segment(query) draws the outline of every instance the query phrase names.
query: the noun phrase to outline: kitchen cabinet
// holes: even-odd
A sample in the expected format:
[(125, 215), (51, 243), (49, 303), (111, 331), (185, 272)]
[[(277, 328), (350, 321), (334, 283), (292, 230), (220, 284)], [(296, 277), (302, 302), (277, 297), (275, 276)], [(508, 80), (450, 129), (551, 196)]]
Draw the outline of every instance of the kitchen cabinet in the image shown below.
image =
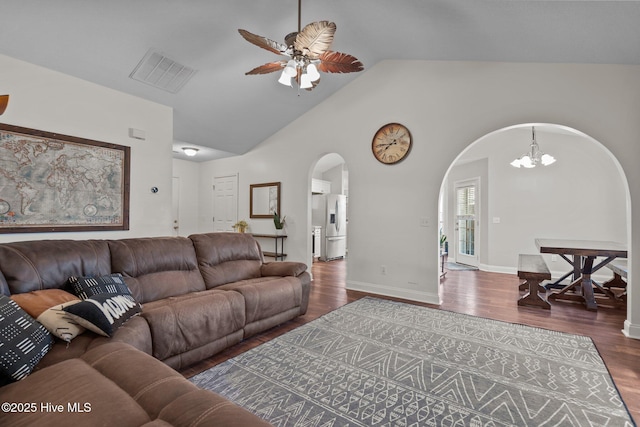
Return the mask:
[(312, 181), (311, 189), (313, 194), (330, 194), (331, 192), (331, 183), (332, 182), (314, 178)]
[(312, 230), (312, 248), (313, 256), (314, 260), (320, 258), (322, 249), (322, 226), (314, 226)]

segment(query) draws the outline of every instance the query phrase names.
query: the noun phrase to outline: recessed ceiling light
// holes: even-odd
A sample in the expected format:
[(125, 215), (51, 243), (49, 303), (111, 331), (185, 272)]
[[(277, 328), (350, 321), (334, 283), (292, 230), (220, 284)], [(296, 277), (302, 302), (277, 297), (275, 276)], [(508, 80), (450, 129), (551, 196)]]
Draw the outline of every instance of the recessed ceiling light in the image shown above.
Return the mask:
[(187, 147), (183, 147), (182, 149), (186, 155), (191, 157), (195, 156), (198, 152), (199, 151), (197, 148)]

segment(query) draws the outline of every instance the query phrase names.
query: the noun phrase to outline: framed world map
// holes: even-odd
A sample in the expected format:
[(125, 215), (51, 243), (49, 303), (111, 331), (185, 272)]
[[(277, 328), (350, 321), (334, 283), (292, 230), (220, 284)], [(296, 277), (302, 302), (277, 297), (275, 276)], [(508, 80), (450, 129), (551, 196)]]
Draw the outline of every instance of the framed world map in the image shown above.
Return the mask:
[(129, 230), (130, 147), (9, 125), (0, 124), (0, 233), (51, 232), (109, 230)]

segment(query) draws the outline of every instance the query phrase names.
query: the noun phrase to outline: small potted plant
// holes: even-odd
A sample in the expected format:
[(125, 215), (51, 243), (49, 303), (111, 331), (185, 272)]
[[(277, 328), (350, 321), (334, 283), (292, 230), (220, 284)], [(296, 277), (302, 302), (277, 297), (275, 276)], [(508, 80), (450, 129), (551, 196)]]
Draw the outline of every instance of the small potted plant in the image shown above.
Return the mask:
[(442, 229), (440, 229), (440, 246), (441, 252), (446, 253), (448, 252), (448, 247), (447, 236), (444, 234)]
[(279, 235), (284, 234), (285, 216), (281, 216), (275, 211), (274, 210), (273, 219), (276, 230), (276, 234)]
[(232, 226), (232, 227), (234, 230), (240, 233), (244, 233), (248, 227), (248, 223), (244, 220), (241, 220)]

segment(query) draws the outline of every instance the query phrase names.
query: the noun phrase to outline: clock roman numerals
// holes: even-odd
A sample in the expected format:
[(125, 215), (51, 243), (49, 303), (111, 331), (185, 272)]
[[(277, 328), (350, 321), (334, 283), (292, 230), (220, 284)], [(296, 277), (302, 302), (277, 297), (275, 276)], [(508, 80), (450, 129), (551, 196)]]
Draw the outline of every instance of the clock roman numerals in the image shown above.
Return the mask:
[(407, 128), (402, 125), (395, 123), (391, 123), (380, 128), (374, 136), (372, 143), (372, 151), (377, 160), (385, 164), (394, 164), (404, 159), (408, 154), (411, 148), (412, 140), (411, 135)]

